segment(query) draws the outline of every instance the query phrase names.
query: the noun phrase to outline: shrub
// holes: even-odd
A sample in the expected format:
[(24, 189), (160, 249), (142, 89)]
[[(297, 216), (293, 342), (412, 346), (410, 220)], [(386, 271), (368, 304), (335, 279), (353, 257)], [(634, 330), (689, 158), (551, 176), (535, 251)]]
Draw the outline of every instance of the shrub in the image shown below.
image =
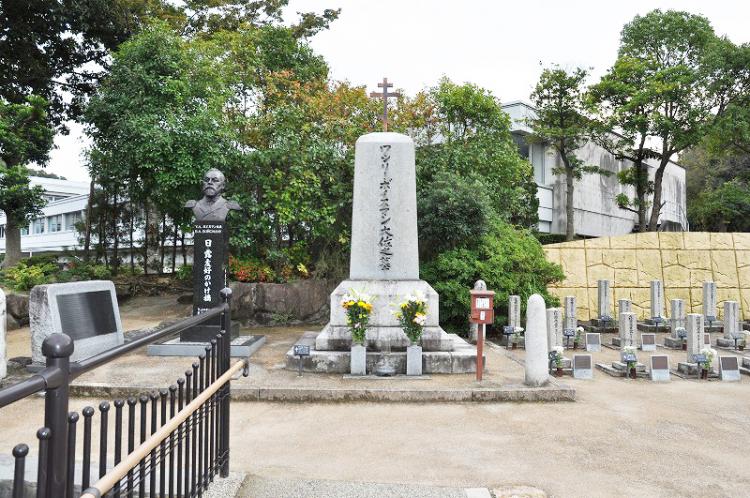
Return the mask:
[(273, 282), (275, 279), (275, 274), (271, 267), (254, 259), (246, 259), (242, 260), (234, 257), (230, 257), (229, 262), (229, 272), (232, 279), (241, 282)]
[(178, 280), (183, 281), (188, 281), (192, 279), (192, 273), (193, 267), (190, 263), (179, 267), (176, 271), (176, 276)]
[(559, 300), (547, 292), (547, 285), (563, 279), (564, 275), (560, 266), (546, 260), (540, 243), (528, 230), (518, 229), (499, 221), (492, 222), (487, 233), (475, 248), (458, 248), (439, 254), (436, 258), (421, 265), (421, 276), (440, 294), (440, 321), (447, 329), (460, 332), (466, 331), (470, 309), (469, 291), (478, 279), (484, 280), (490, 290), (495, 290), (496, 325), (506, 322), (508, 295), (519, 294), (524, 308), (526, 300), (531, 294), (538, 293), (542, 295), (549, 306), (559, 305)]
[(111, 272), (105, 265), (92, 263), (78, 262), (72, 262), (67, 270), (70, 274), (70, 280), (106, 280), (111, 278)]
[(35, 286), (49, 283), (53, 280), (51, 276), (57, 268), (56, 265), (50, 263), (39, 265), (28, 266), (26, 262), (22, 261), (15, 266), (4, 270), (4, 278), (7, 285), (12, 289), (18, 291), (27, 291)]

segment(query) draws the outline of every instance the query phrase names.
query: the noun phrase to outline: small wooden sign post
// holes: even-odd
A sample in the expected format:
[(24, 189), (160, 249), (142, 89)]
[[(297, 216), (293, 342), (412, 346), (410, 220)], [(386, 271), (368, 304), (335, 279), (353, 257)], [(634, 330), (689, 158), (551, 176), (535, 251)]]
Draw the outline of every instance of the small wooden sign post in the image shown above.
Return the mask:
[(483, 372), (483, 347), (486, 324), (491, 324), (494, 320), (494, 298), (495, 292), (487, 290), (470, 290), (471, 300), (471, 309), (470, 322), (478, 324), (477, 333), (476, 381), (481, 381)]

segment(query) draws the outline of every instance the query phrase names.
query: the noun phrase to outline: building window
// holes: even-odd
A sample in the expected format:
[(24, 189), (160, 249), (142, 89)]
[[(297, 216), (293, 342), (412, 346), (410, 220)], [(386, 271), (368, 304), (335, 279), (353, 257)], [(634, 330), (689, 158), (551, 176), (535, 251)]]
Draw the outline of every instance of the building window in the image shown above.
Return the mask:
[(77, 211), (79, 212), (74, 212), (66, 214), (66, 230), (75, 231), (76, 229), (75, 225), (82, 220), (82, 211)]
[(535, 181), (539, 184), (545, 184), (545, 148), (543, 144), (535, 143), (530, 145), (530, 161), (533, 167)]
[(529, 158), (529, 146), (526, 140), (525, 136), (517, 133), (513, 133), (512, 137), (515, 143), (518, 148), (519, 154), (522, 158), (527, 159)]
[(63, 228), (62, 224), (63, 222), (62, 215), (55, 215), (49, 217), (49, 232), (60, 232)]
[(32, 223), (32, 233), (35, 234), (43, 234), (45, 231), (45, 222), (44, 218), (38, 218), (40, 219), (35, 219)]
[(27, 226), (23, 226), (25, 227), (20, 228), (20, 234), (21, 236), (28, 235), (29, 233), (29, 227)]
[(0, 238), (5, 238), (5, 225), (0, 225)]

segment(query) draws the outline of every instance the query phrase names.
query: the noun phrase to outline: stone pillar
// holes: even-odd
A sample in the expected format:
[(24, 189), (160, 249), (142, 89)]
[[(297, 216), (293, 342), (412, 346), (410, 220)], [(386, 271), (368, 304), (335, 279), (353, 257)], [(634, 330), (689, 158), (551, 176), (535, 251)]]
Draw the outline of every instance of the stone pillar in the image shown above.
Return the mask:
[(509, 306), (508, 325), (515, 327), (521, 327), (521, 319), (520, 300), (520, 296), (516, 295), (509, 295)]
[(631, 312), (631, 301), (627, 299), (619, 299), (618, 302), (618, 315), (624, 312)]
[(724, 304), (724, 314), (723, 318), (724, 338), (728, 340), (734, 340), (734, 336), (739, 333), (739, 306), (737, 301), (726, 301)]
[(670, 299), (670, 320), (671, 338), (679, 339), (675, 328), (681, 327), (685, 327), (685, 307), (683, 299)]
[(619, 327), (620, 347), (631, 346), (636, 346), (637, 317), (635, 313), (629, 312), (624, 312), (619, 314)]
[(562, 335), (563, 333), (563, 325), (562, 308), (549, 308), (547, 311), (547, 339), (548, 349), (551, 351), (553, 347), (563, 345)]
[(577, 312), (576, 300), (576, 296), (564, 296), (564, 306), (565, 320), (564, 329), (575, 329), (577, 326), (576, 310)]
[(371, 133), (361, 137), (356, 141), (350, 267), (350, 280), (419, 280), (419, 271), (417, 228), (415, 153), (413, 141), (408, 136), (396, 133)]
[(7, 318), (6, 301), (5, 293), (0, 288), (0, 379), (3, 379), (7, 374), (7, 360), (6, 337), (6, 329), (7, 331), (6, 322)]
[(351, 334), (346, 323), (346, 316), (341, 304), (342, 298), (351, 292), (369, 295), (373, 305), (366, 337), (368, 351), (407, 347), (410, 343), (393, 312), (393, 305), (410, 295), (425, 295), (427, 308), (427, 315), (421, 341), (424, 351), (453, 351), (453, 339), (439, 326), (439, 296), (427, 282), (419, 279), (415, 160), (414, 142), (408, 136), (397, 133), (370, 133), (359, 138), (356, 143), (353, 200), (350, 269), (349, 279), (341, 282), (330, 296), (330, 322), (316, 338), (315, 349), (319, 351), (341, 350), (348, 351), (351, 345)]
[(687, 363), (693, 363), (693, 355), (700, 354), (700, 350), (704, 347), (704, 342), (703, 338), (704, 330), (704, 316), (701, 314), (696, 314), (692, 313), (687, 315), (686, 322), (686, 329), (687, 335), (686, 339), (687, 343)]
[(611, 288), (609, 280), (597, 280), (597, 287), (598, 291), (597, 296), (598, 297), (597, 306), (598, 318), (600, 319), (605, 316), (612, 316), (610, 307), (611, 297)]
[(664, 309), (664, 295), (662, 282), (659, 280), (651, 281), (650, 289), (651, 307), (651, 318), (662, 318)]
[(525, 364), (525, 383), (527, 386), (538, 387), (547, 383), (549, 375), (548, 371), (549, 363), (546, 332), (547, 334), (545, 304), (544, 299), (538, 294), (531, 295), (527, 302), (527, 324), (525, 336), (526, 357)]
[(716, 284), (712, 281), (707, 281), (703, 283), (703, 315), (708, 319), (716, 320), (717, 314), (717, 303)]

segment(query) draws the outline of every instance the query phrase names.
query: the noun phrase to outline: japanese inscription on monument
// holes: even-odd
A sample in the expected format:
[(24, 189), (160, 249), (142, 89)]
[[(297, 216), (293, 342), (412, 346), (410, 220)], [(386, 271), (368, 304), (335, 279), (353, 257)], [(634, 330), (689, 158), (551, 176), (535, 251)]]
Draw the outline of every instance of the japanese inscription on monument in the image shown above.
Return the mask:
[(391, 258), (393, 255), (393, 239), (394, 237), (391, 225), (391, 219), (389, 195), (391, 187), (392, 178), (389, 174), (389, 166), (391, 145), (380, 145), (380, 151), (381, 167), (383, 175), (379, 186), (380, 194), (379, 206), (380, 216), (379, 241), (379, 268), (382, 270), (390, 270), (391, 266)]

